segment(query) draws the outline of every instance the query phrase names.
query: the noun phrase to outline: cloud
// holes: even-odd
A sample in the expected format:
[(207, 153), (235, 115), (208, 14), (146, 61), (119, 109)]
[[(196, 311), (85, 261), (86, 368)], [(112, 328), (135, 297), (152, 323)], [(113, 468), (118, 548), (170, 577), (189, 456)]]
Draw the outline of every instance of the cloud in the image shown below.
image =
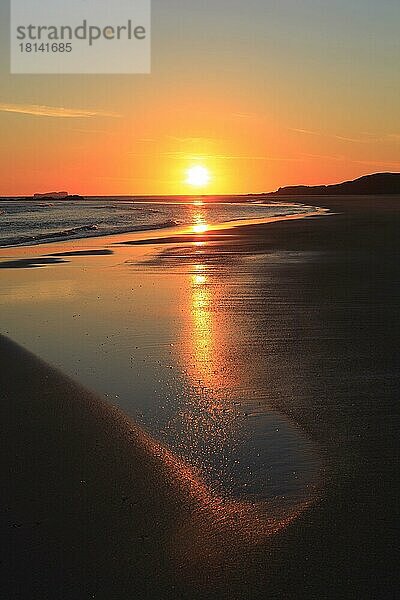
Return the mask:
[(120, 115), (114, 113), (110, 113), (102, 111), (79, 109), (73, 109), (61, 107), (54, 107), (42, 105), (30, 104), (16, 104), (0, 103), (0, 112), (12, 113), (42, 117), (71, 118), (82, 118), (105, 117), (119, 117)]
[(353, 160), (349, 161), (357, 164), (360, 164), (376, 166), (386, 169), (387, 168), (393, 168), (400, 169), (400, 161), (390, 161), (392, 160), (385, 161), (363, 160)]
[(382, 141), (382, 139), (381, 138), (377, 138), (373, 139), (372, 138), (368, 139), (362, 138), (354, 138), (338, 135), (333, 135), (330, 137), (332, 137), (341, 141), (347, 142), (354, 143), (368, 144), (380, 141)]
[(171, 141), (187, 144), (211, 143), (215, 143), (216, 140), (212, 138), (198, 137), (179, 137), (171, 135), (165, 135), (166, 139), (173, 140)]
[(302, 160), (302, 157), (271, 156), (267, 155), (226, 155), (211, 153), (198, 153), (176, 152), (165, 152), (161, 155), (176, 158), (184, 158), (188, 160), (205, 160), (209, 159), (216, 160), (242, 160), (249, 161), (247, 160), (256, 161), (295, 161)]
[(232, 116), (241, 119), (247, 119), (252, 118), (255, 116), (249, 113), (232, 113)]
[(361, 132), (359, 137), (349, 137), (341, 135), (325, 133), (321, 131), (314, 131), (305, 129), (297, 128), (289, 128), (289, 130), (298, 133), (308, 135), (323, 137), (332, 139), (336, 139), (341, 141), (346, 142), (361, 144), (369, 144), (381, 142), (396, 142), (400, 141), (400, 134), (396, 133), (391, 133), (380, 135), (368, 133)]
[(364, 139), (352, 138), (339, 135), (335, 134), (326, 133), (321, 131), (304, 129), (300, 128), (289, 128), (289, 130), (298, 133), (305, 135), (315, 136), (336, 139), (343, 141), (356, 143), (360, 142), (365, 143), (369, 143), (369, 140)]
[(294, 128), (289, 128), (291, 132), (292, 131), (298, 133), (310, 135), (321, 135), (321, 133), (317, 131), (307, 130), (308, 129)]

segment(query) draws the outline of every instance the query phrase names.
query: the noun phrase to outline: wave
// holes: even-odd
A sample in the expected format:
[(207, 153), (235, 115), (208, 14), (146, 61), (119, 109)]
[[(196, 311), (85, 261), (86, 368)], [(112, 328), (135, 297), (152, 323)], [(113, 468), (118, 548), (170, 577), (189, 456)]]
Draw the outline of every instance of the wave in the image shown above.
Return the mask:
[(44, 243), (50, 243), (56, 241), (113, 235), (125, 233), (129, 233), (155, 230), (174, 227), (180, 224), (174, 220), (168, 220), (161, 223), (139, 225), (126, 227), (101, 228), (96, 224), (90, 224), (74, 228), (45, 233), (8, 238), (0, 240), (0, 247), (6, 247), (24, 245), (36, 245)]
[(135, 205), (126, 203), (122, 206), (116, 205), (99, 205), (90, 207), (91, 210), (105, 210), (108, 212), (121, 212), (121, 210), (129, 210), (129, 212), (138, 211), (143, 214), (159, 214), (163, 211), (154, 209), (139, 207)]

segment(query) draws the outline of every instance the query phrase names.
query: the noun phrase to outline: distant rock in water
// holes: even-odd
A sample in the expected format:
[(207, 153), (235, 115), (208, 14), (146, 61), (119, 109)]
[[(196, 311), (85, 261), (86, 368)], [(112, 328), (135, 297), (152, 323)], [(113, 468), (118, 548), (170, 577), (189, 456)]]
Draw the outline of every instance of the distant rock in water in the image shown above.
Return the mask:
[(269, 196), (290, 196), (294, 195), (309, 196), (348, 195), (387, 195), (400, 194), (400, 173), (377, 173), (361, 177), (355, 180), (332, 185), (312, 186), (303, 186), (305, 185), (283, 187), (274, 192), (265, 195)]
[(84, 198), (78, 195), (69, 195), (69, 193), (64, 191), (59, 192), (37, 193), (36, 192), (33, 196), (27, 199), (40, 200), (44, 199), (47, 200), (74, 200), (78, 199), (83, 200)]
[(44, 194), (33, 194), (33, 196), (28, 196), (24, 198), (19, 198), (22, 200), (84, 200), (85, 198), (76, 194), (68, 194), (68, 192), (47, 192)]
[(37, 199), (49, 199), (47, 198), (54, 199), (64, 199), (68, 197), (69, 196), (68, 192), (62, 191), (61, 192), (57, 192), (39, 193), (34, 194), (33, 198), (36, 200)]

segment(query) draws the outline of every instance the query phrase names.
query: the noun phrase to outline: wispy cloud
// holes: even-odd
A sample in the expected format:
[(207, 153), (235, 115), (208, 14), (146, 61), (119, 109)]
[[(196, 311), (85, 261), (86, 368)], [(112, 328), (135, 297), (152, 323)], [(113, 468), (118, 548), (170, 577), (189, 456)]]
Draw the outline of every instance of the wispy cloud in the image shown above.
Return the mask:
[(74, 128), (70, 131), (72, 131), (76, 133), (80, 133), (85, 135), (88, 134), (95, 134), (112, 135), (113, 133), (109, 131), (105, 130), (97, 129), (84, 129)]
[(355, 164), (360, 164), (376, 166), (382, 168), (393, 168), (400, 169), (400, 161), (384, 161), (362, 160), (352, 160), (349, 162), (357, 163)]
[(245, 120), (255, 119), (257, 120), (265, 118), (263, 115), (260, 115), (255, 113), (233, 112), (235, 113), (231, 113), (231, 116), (236, 119), (247, 119)]
[(360, 133), (358, 137), (352, 137), (335, 134), (326, 133), (322, 131), (316, 131), (298, 128), (290, 128), (290, 131), (306, 135), (316, 136), (339, 140), (345, 142), (361, 144), (369, 144), (381, 142), (396, 142), (400, 141), (400, 134), (396, 133), (391, 133), (380, 135), (368, 133)]
[(298, 133), (309, 135), (322, 135), (320, 132), (316, 131), (299, 128), (290, 128), (290, 132), (291, 131)]
[(119, 117), (120, 115), (113, 113), (95, 110), (78, 109), (74, 109), (62, 107), (56, 107), (32, 104), (18, 104), (0, 103), (0, 112), (13, 113), (33, 116), (44, 117), (67, 118), (82, 118), (105, 117)]
[(232, 116), (236, 117), (240, 119), (246, 119), (253, 118), (254, 115), (253, 115), (249, 113), (232, 113)]
[(184, 157), (188, 159), (195, 160), (210, 159), (217, 160), (230, 161), (228, 160), (237, 161), (243, 160), (246, 161), (293, 161), (302, 160), (301, 157), (270, 156), (268, 155), (237, 155), (207, 154), (197, 153), (193, 154), (189, 154), (181, 152), (166, 152), (163, 156), (170, 156), (178, 158)]
[(302, 157), (307, 160), (319, 160), (340, 161), (344, 161), (348, 159), (343, 155), (334, 155), (320, 154), (306, 153), (302, 153)]
[(171, 135), (166, 135), (165, 138), (174, 142), (178, 142), (184, 144), (194, 144), (215, 143), (216, 140), (211, 138), (201, 137), (179, 137)]

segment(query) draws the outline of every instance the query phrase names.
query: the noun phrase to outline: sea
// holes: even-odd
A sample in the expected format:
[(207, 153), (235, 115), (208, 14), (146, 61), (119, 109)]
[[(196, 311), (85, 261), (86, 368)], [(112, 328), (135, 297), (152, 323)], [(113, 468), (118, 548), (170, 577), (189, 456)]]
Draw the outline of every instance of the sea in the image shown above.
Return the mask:
[(287, 203), (266, 203), (259, 201), (244, 201), (240, 198), (233, 196), (221, 202), (208, 202), (193, 198), (143, 200), (133, 197), (93, 197), (82, 200), (36, 200), (5, 198), (0, 199), (0, 247), (37, 244), (140, 231), (154, 230), (182, 226), (192, 226), (203, 223), (214, 225), (236, 221), (259, 219), (312, 212), (316, 209), (310, 206)]

